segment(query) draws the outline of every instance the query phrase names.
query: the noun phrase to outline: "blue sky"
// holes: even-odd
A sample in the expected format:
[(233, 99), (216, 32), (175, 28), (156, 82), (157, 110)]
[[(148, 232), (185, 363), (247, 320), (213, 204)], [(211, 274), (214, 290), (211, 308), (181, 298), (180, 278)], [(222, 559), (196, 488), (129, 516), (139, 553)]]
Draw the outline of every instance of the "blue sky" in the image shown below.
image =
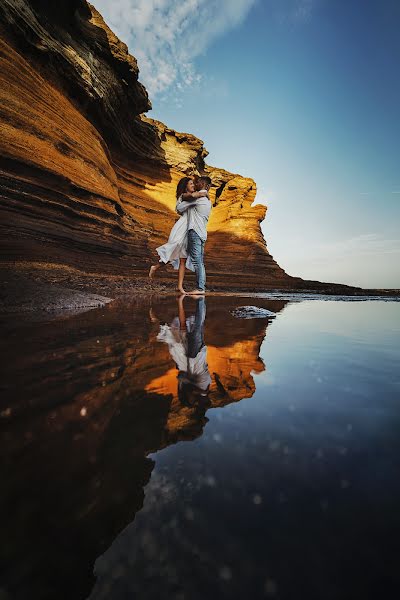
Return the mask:
[(199, 0), (98, 0), (95, 4), (111, 27), (127, 44), (139, 62), (140, 78), (149, 90), (154, 109), (148, 114), (178, 130), (191, 132), (203, 139), (209, 152), (208, 163), (254, 178), (258, 187), (257, 201), (268, 205), (268, 213), (262, 227), (269, 251), (288, 273), (306, 278), (372, 287), (400, 287), (400, 69), (400, 2), (396, 0)]

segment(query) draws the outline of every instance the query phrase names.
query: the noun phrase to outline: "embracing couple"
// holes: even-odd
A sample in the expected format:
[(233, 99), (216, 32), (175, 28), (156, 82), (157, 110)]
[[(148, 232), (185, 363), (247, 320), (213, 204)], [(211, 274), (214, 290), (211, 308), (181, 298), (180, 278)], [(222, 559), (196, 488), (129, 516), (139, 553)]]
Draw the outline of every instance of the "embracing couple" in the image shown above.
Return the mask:
[[(178, 291), (183, 294), (205, 294), (206, 273), (204, 263), (204, 247), (207, 237), (207, 225), (211, 209), (211, 203), (209, 197), (209, 190), (211, 186), (211, 179), (207, 176), (201, 176), (195, 179), (188, 177), (184, 177), (179, 181), (176, 192), (176, 210), (181, 216), (172, 229), (167, 243), (155, 249), (159, 256), (159, 262), (150, 268), (149, 277), (153, 278), (156, 271), (163, 264), (171, 263), (178, 272)], [(195, 272), (197, 288), (189, 293), (184, 290), (183, 285), (186, 267)]]

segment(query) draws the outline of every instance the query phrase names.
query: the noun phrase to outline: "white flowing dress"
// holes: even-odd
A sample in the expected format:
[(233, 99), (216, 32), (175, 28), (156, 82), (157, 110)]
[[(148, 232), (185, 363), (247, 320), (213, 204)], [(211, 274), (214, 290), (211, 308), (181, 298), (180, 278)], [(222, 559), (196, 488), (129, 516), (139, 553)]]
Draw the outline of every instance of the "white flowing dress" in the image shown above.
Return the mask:
[(157, 340), (168, 344), (170, 354), (175, 363), (178, 370), (182, 373), (186, 373), (189, 377), (184, 380), (193, 383), (202, 390), (206, 390), (211, 385), (212, 381), (209, 371), (207, 361), (207, 346), (203, 346), (195, 357), (188, 357), (188, 348), (187, 333), (192, 331), (195, 324), (195, 316), (193, 315), (186, 318), (186, 325), (187, 331), (181, 330), (179, 318), (175, 317), (170, 325), (160, 325), (160, 329)]
[[(180, 258), (186, 258), (186, 268), (195, 271), (195, 269), (187, 249), (188, 235), (188, 211), (186, 211), (176, 222), (172, 228), (167, 242), (161, 246), (156, 248), (156, 250), (160, 257), (159, 262), (168, 263), (169, 261), (176, 270), (179, 268)], [(179, 197), (177, 203), (180, 201), (181, 197)]]

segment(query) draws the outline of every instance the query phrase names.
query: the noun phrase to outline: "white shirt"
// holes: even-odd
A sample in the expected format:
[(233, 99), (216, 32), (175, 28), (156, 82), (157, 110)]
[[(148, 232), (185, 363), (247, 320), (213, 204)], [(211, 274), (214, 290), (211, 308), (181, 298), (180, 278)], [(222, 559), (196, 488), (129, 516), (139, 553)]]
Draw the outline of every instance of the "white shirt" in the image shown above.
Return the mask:
[[(206, 241), (207, 237), (207, 226), (209, 217), (211, 210), (211, 202), (208, 197), (201, 197), (194, 200), (182, 200), (182, 196), (179, 196), (176, 206), (176, 209), (179, 214), (183, 214), (186, 211), (188, 211), (188, 231), (193, 228), (203, 241)], [(199, 190), (203, 192), (207, 190)]]

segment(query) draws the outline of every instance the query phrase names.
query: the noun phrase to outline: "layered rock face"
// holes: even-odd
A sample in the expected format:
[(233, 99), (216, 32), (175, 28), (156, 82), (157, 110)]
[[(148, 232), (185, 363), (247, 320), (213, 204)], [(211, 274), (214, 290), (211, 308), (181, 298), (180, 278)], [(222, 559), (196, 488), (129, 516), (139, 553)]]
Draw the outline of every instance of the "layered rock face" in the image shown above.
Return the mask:
[(164, 243), (177, 216), (174, 211), (176, 183), (184, 174), (205, 173), (211, 175), (213, 208), (209, 226), (206, 260), (210, 283), (232, 285), (232, 273), (236, 284), (258, 287), (292, 284), (294, 280), (281, 269), (268, 252), (260, 227), (267, 208), (252, 205), (256, 194), (255, 181), (206, 165), (207, 154), (202, 141), (192, 135), (179, 133), (143, 115), (151, 106), (146, 90), (138, 81), (138, 66), (125, 45), (113, 34), (94, 7), (84, 0), (61, 0), (55, 4), (48, 0), (2, 0), (0, 7), (1, 32), (0, 143), (1, 232), (3, 261), (51, 263), (73, 266), (86, 271), (106, 273), (144, 273), (154, 258), (154, 247)]

